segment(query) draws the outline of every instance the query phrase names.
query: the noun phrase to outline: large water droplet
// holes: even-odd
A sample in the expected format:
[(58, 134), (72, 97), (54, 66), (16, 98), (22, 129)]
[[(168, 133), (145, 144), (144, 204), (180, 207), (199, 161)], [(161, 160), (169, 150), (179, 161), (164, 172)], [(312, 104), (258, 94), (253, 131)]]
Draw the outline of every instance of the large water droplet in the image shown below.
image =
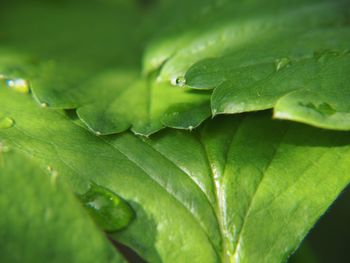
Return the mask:
[(30, 86), (28, 81), (24, 79), (13, 79), (5, 78), (4, 80), (7, 87), (16, 91), (17, 92), (24, 93), (26, 94), (30, 92)]
[(0, 129), (6, 129), (10, 128), (14, 126), (15, 122), (12, 118), (8, 117), (0, 117)]
[(131, 221), (134, 217), (134, 212), (130, 206), (120, 197), (109, 190), (96, 184), (92, 184), (87, 192), (82, 195), (79, 195), (79, 199), (81, 200), (85, 207), (98, 225), (100, 227), (104, 230), (110, 232), (116, 231), (125, 228)]
[(278, 59), (275, 61), (276, 71), (279, 71), (288, 66), (291, 64), (291, 60), (290, 59), (285, 57), (285, 58)]

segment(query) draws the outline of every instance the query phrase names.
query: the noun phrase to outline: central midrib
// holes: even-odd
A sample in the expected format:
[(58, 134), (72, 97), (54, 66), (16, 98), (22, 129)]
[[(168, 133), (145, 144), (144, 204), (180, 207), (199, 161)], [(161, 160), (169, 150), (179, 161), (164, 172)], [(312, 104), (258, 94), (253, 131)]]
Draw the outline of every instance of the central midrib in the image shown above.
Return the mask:
[[(220, 233), (222, 238), (221, 261), (223, 263), (230, 263), (230, 258), (228, 253), (229, 249), (229, 242), (228, 244), (229, 236), (227, 227), (226, 216), (226, 200), (224, 192), (222, 190), (221, 180), (224, 173), (221, 174), (217, 168), (212, 164), (204, 143), (200, 138), (200, 142), (202, 146), (210, 169), (211, 175), (213, 179), (213, 184), (215, 195), (216, 202), (215, 213), (219, 225)], [(233, 142), (235, 133), (233, 133), (228, 151), (230, 149)], [(228, 162), (226, 160), (225, 164)], [(223, 170), (225, 170), (225, 166)]]

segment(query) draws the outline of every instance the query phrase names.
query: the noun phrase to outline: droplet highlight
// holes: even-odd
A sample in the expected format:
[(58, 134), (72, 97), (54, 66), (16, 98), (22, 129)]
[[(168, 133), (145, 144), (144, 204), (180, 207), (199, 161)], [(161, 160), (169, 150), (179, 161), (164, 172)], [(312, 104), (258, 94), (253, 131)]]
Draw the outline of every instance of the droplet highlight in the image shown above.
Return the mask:
[(81, 195), (77, 195), (94, 220), (99, 227), (108, 232), (112, 232), (120, 230), (128, 226), (134, 217), (134, 212), (127, 202), (117, 195), (108, 189), (98, 185), (92, 184), (87, 192)]
[(4, 78), (3, 74), (1, 77), (5, 82), (5, 85), (9, 88), (17, 92), (27, 94), (30, 92), (30, 86), (28, 81), (24, 79), (14, 79)]
[(0, 129), (7, 129), (13, 127), (15, 123), (14, 119), (13, 119), (9, 117), (0, 117)]
[(276, 70), (277, 72), (289, 66), (290, 66), (291, 62), (291, 60), (290, 59), (285, 57), (286, 58), (277, 59), (275, 62)]

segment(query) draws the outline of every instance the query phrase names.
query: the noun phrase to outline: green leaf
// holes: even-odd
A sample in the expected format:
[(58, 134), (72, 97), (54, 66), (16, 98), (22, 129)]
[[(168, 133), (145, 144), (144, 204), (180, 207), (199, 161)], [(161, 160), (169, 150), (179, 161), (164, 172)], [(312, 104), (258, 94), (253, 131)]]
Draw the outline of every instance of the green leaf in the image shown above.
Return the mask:
[(211, 89), (216, 88), (225, 82), (231, 82), (232, 85), (243, 85), (247, 87), (275, 74), (276, 75), (286, 68), (294, 64), (304, 60), (314, 58), (325, 62), (326, 55), (342, 55), (346, 54), (349, 48), (350, 28), (347, 26), (341, 26), (307, 31), (294, 37), (293, 41), (290, 40), (291, 36), (289, 33), (270, 39), (263, 41), (258, 41), (234, 53), (222, 57), (206, 59), (197, 63), (189, 69), (186, 75), (187, 84), (192, 87), (198, 89)]
[(50, 175), (42, 170), (40, 166), (32, 159), (19, 152), (11, 150), (4, 142), (0, 142), (0, 210), (1, 214), (0, 221), (0, 257), (2, 262), (59, 262), (125, 262), (116, 250), (89, 219), (87, 214), (65, 184), (54, 174)]
[(68, 180), (76, 192), (84, 193), (92, 182), (108, 189), (128, 202), (136, 214), (135, 219), (128, 228), (112, 235), (116, 239), (132, 248), (149, 262), (282, 262), (292, 253), (311, 228), (350, 180), (349, 172), (350, 138), (348, 133), (322, 130), (295, 124), (271, 121), (265, 113), (236, 117), (223, 117), (208, 122), (201, 128), (194, 132), (166, 130), (148, 139), (136, 136), (130, 133), (104, 137), (96, 137), (74, 122), (64, 113), (37, 108), (28, 96), (4, 89), (0, 93), (1, 112), (15, 120), (15, 127), (0, 130), (0, 137), (11, 145), (24, 151), (52, 167)]
[[(237, 53), (251, 46), (256, 46), (267, 41), (271, 40), (270, 47), (277, 44), (273, 42), (288, 37), (292, 42), (296, 36), (308, 31), (337, 26), (347, 23), (348, 19), (347, 3), (337, 0), (314, 0), (280, 1), (272, 0), (254, 1), (216, 1), (203, 5), (206, 11), (196, 12), (190, 28), (176, 27), (177, 21), (165, 27), (170, 27), (169, 32), (162, 30), (149, 47), (145, 55), (144, 67), (148, 73), (162, 65), (159, 79), (167, 81), (184, 76), (190, 66), (203, 59)], [(180, 4), (177, 10), (174, 2), (174, 12), (179, 9), (186, 13), (184, 6)]]
[[(347, 104), (349, 60), (350, 38), (348, 3), (341, 1), (308, 1), (260, 1), (225, 3), (220, 7), (212, 8), (195, 23), (192, 29), (164, 34), (156, 40), (145, 55), (145, 69), (157, 67), (152, 61), (164, 59), (158, 79), (166, 81), (183, 78), (187, 86), (197, 89), (214, 89), (211, 99), (211, 108), (213, 115), (237, 113), (275, 108), (275, 117), (298, 121), (324, 128), (342, 130), (350, 130), (349, 108)], [(326, 114), (317, 108), (323, 105), (329, 109)], [(171, 43), (181, 43), (174, 47)]]
[[(121, 73), (111, 71), (103, 74), (95, 79), (87, 88), (91, 87), (91, 94), (87, 95), (92, 101), (77, 109), (77, 113), (81, 120), (93, 131), (99, 135), (103, 135), (116, 133), (124, 131), (130, 128), (134, 133), (148, 136), (166, 127), (170, 127), (182, 129), (192, 129), (199, 126), (203, 121), (211, 115), (210, 108), (210, 94), (206, 92), (200, 92), (187, 89), (173, 89), (170, 84), (160, 83), (156, 83), (152, 77), (151, 80), (140, 80), (136, 81), (136, 74), (130, 79), (131, 74)], [(102, 84), (102, 88), (98, 90), (92, 88)]]
[[(350, 57), (348, 52), (343, 50), (337, 51), (330, 50), (313, 54), (312, 49), (303, 54), (299, 51), (299, 58), (290, 55), (301, 50), (294, 47), (289, 50), (285, 48), (284, 53), (277, 52), (275, 56), (271, 54), (259, 63), (242, 65), (241, 62), (246, 63), (245, 58), (238, 63), (234, 63), (239, 58), (229, 59), (219, 59), (202, 62), (189, 71), (189, 78), (201, 85), (208, 87), (214, 83), (219, 83), (212, 94), (211, 103), (213, 114), (232, 113), (261, 110), (274, 108), (274, 117), (298, 121), (324, 128), (346, 130), (350, 130), (349, 108), (347, 102), (350, 92), (348, 85), (349, 78), (347, 73), (350, 67)], [(326, 39), (336, 39), (340, 46), (349, 46), (350, 30), (336, 30), (335, 37)], [(312, 43), (324, 43), (324, 34), (320, 39), (313, 34)], [(287, 58), (283, 60), (277, 60), (278, 56)], [(347, 36), (342, 39), (340, 35)], [(305, 58), (300, 58), (301, 53)]]
[[(209, 104), (210, 94), (183, 89), (172, 89), (170, 84), (156, 83), (153, 77), (143, 79), (138, 75), (140, 51), (147, 27), (140, 24), (146, 14), (134, 5), (106, 3), (101, 4), (97, 1), (91, 1), (87, 4), (83, 3), (71, 3), (67, 2), (60, 4), (45, 3), (25, 4), (9, 4), (2, 12), (4, 36), (1, 42), (0, 55), (0, 80), (28, 82), (36, 99), (42, 106), (63, 109), (77, 109), (78, 116), (94, 133), (104, 135), (122, 132), (130, 128), (137, 134), (149, 135), (165, 127), (174, 127), (184, 129), (191, 129), (196, 127), (205, 119), (211, 115)], [(65, 12), (61, 13), (63, 7)]]

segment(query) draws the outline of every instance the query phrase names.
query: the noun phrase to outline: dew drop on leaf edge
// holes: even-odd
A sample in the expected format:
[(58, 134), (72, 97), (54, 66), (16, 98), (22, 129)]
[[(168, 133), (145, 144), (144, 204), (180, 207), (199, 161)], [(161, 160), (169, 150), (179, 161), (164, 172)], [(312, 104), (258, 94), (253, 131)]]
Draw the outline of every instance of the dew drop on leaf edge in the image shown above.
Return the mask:
[(134, 211), (132, 209), (129, 204), (120, 197), (108, 189), (104, 187), (95, 184), (91, 184), (89, 189), (83, 194), (78, 196), (83, 205), (87, 210), (94, 220), (99, 227), (105, 231), (110, 232), (114, 232), (122, 229), (129, 225), (135, 215)]
[(173, 86), (184, 87), (186, 85), (186, 81), (185, 77), (175, 77), (177, 78), (173, 78), (171, 81), (171, 83)]

